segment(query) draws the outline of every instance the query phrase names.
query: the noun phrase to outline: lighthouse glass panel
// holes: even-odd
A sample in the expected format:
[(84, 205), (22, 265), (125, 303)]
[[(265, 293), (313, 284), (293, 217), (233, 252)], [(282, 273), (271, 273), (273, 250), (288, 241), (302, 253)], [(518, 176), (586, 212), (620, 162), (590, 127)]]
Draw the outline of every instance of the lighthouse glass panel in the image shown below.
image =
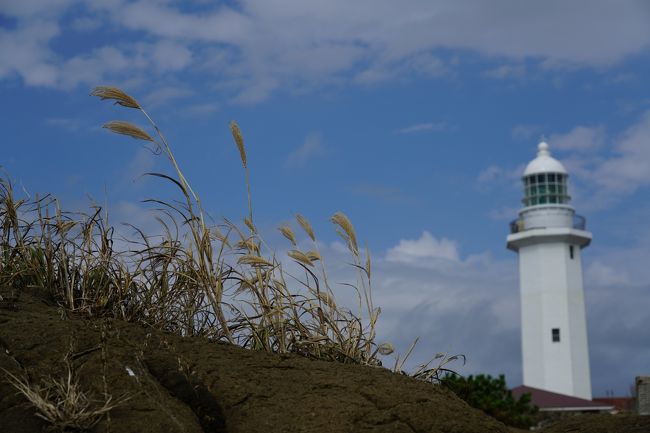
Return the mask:
[(567, 179), (567, 175), (560, 173), (539, 173), (524, 177), (524, 187), (525, 197), (523, 201), (525, 206), (529, 206), (551, 204), (565, 204), (569, 203), (570, 198), (567, 194), (567, 189), (566, 185)]

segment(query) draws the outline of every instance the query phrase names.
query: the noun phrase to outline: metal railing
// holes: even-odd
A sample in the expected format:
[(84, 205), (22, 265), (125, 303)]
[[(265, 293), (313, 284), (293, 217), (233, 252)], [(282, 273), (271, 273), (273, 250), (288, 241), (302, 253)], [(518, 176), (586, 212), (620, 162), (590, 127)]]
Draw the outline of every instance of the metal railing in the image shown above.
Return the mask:
[[(509, 223), (510, 233), (513, 234), (521, 232), (527, 230), (524, 225), (524, 220), (520, 218), (514, 220)], [(586, 218), (583, 216), (577, 214), (573, 216), (573, 221), (572, 228), (580, 230), (586, 230)], [(532, 227), (535, 228), (542, 228), (540, 227)]]

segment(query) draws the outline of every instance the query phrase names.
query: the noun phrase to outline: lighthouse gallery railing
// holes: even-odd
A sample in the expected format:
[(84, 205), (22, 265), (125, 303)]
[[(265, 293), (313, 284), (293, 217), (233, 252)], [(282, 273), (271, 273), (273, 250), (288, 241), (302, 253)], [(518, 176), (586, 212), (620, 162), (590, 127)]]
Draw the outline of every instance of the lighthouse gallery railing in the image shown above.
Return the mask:
[[(579, 215), (573, 215), (573, 221), (572, 228), (580, 230), (586, 230), (586, 217)], [(526, 230), (526, 228), (524, 228), (523, 219), (519, 218), (510, 222), (510, 233), (512, 234), (520, 232)], [(534, 228), (539, 228), (538, 226)]]

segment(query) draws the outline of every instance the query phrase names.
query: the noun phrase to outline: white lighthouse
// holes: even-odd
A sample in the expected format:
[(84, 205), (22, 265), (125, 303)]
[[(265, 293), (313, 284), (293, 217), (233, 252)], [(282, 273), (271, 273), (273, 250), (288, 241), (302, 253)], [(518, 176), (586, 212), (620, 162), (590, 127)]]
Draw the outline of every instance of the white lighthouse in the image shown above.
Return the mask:
[(507, 238), (507, 247), (518, 253), (520, 277), (523, 369), (523, 384), (530, 387), (591, 400), (591, 387), (581, 257), (581, 249), (589, 245), (593, 235), (585, 230), (585, 219), (575, 214), (574, 208), (569, 205), (570, 197), (567, 190), (567, 172), (564, 166), (550, 155), (548, 144), (543, 141), (539, 144), (537, 157), (529, 163), (523, 174), (524, 194), (523, 207), (519, 212), (519, 218), (511, 223), (511, 233)]

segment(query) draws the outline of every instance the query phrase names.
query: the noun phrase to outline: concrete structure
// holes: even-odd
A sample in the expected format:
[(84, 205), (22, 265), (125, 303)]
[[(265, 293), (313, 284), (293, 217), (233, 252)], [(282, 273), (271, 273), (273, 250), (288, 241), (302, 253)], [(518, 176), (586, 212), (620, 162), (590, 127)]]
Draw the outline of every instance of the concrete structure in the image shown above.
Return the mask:
[(650, 415), (650, 376), (636, 376), (636, 407), (638, 415)]
[(575, 214), (575, 210), (569, 205), (570, 199), (567, 189), (568, 173), (562, 164), (550, 156), (548, 143), (540, 142), (537, 158), (530, 162), (523, 173), (524, 191), (523, 207), (519, 212), (519, 218), (511, 223), (511, 233), (507, 238), (507, 248), (518, 252), (520, 276), (522, 343), (523, 363), (523, 385), (587, 400), (592, 400), (581, 260), (581, 249), (589, 245), (592, 238), (591, 233), (585, 231), (585, 219)]

